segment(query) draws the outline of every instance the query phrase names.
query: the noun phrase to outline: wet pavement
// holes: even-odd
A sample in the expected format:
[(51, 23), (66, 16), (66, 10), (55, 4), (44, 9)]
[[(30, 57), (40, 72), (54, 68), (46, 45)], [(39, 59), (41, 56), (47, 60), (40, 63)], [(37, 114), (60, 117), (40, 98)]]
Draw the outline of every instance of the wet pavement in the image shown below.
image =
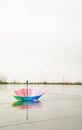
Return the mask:
[(0, 130), (19, 130), (17, 129), (24, 130), (65, 130), (82, 130), (82, 90), (82, 86), (73, 86), (59, 85), (61, 86), (55, 85), (38, 85), (34, 86), (32, 85), (28, 87), (38, 89), (44, 93), (45, 94), (41, 97), (39, 102), (35, 103), (28, 104), (26, 108), (26, 104), (20, 104), (20, 106), (14, 106), (11, 104), (15, 104), (17, 100), (12, 97), (12, 92), (16, 90), (24, 87), (24, 88), (27, 86), (23, 85), (2, 85), (4, 86), (0, 86)]

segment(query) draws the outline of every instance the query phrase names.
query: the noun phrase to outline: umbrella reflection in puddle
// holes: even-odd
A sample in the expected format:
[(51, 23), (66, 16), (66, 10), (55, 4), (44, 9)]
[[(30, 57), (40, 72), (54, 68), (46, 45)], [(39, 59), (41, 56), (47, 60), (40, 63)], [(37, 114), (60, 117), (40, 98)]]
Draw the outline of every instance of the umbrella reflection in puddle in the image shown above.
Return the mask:
[(27, 101), (29, 102), (25, 101), (27, 102), (23, 101), (19, 101), (15, 102), (12, 103), (12, 107), (15, 107), (21, 109), (26, 109), (26, 120), (28, 120), (28, 109), (34, 108), (38, 108), (41, 107), (41, 102), (37, 100), (38, 101)]
[(39, 101), (27, 101), (29, 102), (25, 101), (27, 102), (23, 101), (16, 101), (18, 102), (13, 102), (12, 105), (14, 107), (16, 107), (20, 109), (27, 109), (39, 107), (41, 106), (41, 102)]

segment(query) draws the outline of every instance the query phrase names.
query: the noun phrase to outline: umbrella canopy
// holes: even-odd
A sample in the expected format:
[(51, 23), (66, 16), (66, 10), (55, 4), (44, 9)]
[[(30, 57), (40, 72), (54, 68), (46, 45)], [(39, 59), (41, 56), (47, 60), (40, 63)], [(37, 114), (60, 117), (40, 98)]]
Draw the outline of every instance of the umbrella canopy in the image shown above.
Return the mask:
[(25, 88), (14, 91), (13, 96), (19, 101), (34, 101), (39, 99), (43, 94), (41, 91), (33, 89), (23, 89)]

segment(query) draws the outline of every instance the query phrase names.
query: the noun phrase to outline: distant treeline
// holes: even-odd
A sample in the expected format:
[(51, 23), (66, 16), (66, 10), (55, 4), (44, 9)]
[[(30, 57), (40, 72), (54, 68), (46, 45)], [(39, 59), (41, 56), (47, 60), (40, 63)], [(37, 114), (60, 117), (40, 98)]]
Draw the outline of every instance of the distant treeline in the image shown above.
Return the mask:
[(10, 82), (4, 81), (0, 81), (0, 84), (23, 84), (25, 83), (17, 82)]
[(82, 82), (32, 82), (28, 84), (40, 84), (49, 85), (47, 84), (54, 85), (82, 85)]
[[(30, 82), (27, 84), (34, 85), (32, 84), (41, 85), (82, 85), (82, 82)], [(23, 83), (19, 82), (12, 82), (0, 81), (0, 84), (26, 84), (25, 82), (21, 82)]]
[(8, 83), (4, 81), (0, 81), (0, 84), (8, 84)]

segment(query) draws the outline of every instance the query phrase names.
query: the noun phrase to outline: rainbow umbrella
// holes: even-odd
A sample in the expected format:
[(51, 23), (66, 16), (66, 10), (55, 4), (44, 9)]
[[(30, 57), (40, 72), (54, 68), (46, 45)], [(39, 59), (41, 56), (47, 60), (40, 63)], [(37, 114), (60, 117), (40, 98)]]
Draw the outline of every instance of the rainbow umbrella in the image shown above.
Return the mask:
[(13, 95), (14, 97), (15, 98), (19, 101), (37, 101), (43, 94), (41, 91), (33, 89), (29, 88), (31, 89), (26, 89), (22, 88), (22, 89), (14, 91)]

